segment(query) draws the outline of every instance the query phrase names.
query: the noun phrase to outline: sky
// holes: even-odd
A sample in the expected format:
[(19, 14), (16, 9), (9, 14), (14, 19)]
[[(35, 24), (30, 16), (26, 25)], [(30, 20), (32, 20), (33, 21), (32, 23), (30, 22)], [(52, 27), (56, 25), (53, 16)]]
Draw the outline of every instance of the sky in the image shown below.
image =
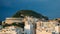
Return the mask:
[(0, 21), (6, 19), (4, 18), (10, 17), (18, 11), (21, 10), (33, 10), (39, 13), (40, 13), (45, 16), (49, 17), (51, 19), (56, 18), (60, 18), (60, 0), (0, 0)]

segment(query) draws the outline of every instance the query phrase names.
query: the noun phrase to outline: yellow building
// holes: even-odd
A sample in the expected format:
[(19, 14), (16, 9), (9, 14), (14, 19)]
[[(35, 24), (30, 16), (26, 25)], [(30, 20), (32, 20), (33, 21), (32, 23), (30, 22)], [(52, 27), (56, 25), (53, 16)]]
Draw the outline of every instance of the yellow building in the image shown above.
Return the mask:
[(23, 22), (23, 18), (6, 18), (5, 23), (10, 24), (15, 23), (19, 23)]

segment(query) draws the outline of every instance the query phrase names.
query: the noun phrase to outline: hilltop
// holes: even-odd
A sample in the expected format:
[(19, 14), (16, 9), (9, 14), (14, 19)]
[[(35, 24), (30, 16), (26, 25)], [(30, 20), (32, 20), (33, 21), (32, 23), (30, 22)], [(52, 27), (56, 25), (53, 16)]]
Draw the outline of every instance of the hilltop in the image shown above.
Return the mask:
[(16, 18), (21, 17), (21, 14), (25, 16), (33, 16), (33, 17), (42, 19), (43, 18), (47, 20), (48, 20), (48, 17), (47, 16), (43, 16), (43, 15), (32, 10), (19, 10), (21, 11), (17, 11), (12, 17), (18, 17)]

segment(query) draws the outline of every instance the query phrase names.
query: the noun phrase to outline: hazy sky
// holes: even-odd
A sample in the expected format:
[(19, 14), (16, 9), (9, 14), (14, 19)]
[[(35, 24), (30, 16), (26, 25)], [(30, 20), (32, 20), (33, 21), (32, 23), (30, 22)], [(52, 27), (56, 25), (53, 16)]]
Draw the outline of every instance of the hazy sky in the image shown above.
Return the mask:
[(0, 0), (0, 20), (4, 20), (6, 17), (10, 17), (11, 16), (19, 10), (26, 10), (24, 9), (29, 10), (33, 10), (44, 15), (49, 17), (50, 18), (59, 18), (60, 16), (60, 0)]

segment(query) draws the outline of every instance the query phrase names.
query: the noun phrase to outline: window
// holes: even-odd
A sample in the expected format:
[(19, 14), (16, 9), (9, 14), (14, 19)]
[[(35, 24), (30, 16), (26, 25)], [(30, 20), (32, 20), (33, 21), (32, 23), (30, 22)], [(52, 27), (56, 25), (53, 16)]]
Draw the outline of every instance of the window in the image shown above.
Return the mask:
[(48, 32), (48, 30), (45, 31)]
[(55, 34), (55, 32), (52, 32), (52, 34)]
[(25, 34), (27, 34), (26, 32)]
[(60, 24), (57, 24), (58, 27)]
[(60, 32), (58, 33), (60, 34)]

